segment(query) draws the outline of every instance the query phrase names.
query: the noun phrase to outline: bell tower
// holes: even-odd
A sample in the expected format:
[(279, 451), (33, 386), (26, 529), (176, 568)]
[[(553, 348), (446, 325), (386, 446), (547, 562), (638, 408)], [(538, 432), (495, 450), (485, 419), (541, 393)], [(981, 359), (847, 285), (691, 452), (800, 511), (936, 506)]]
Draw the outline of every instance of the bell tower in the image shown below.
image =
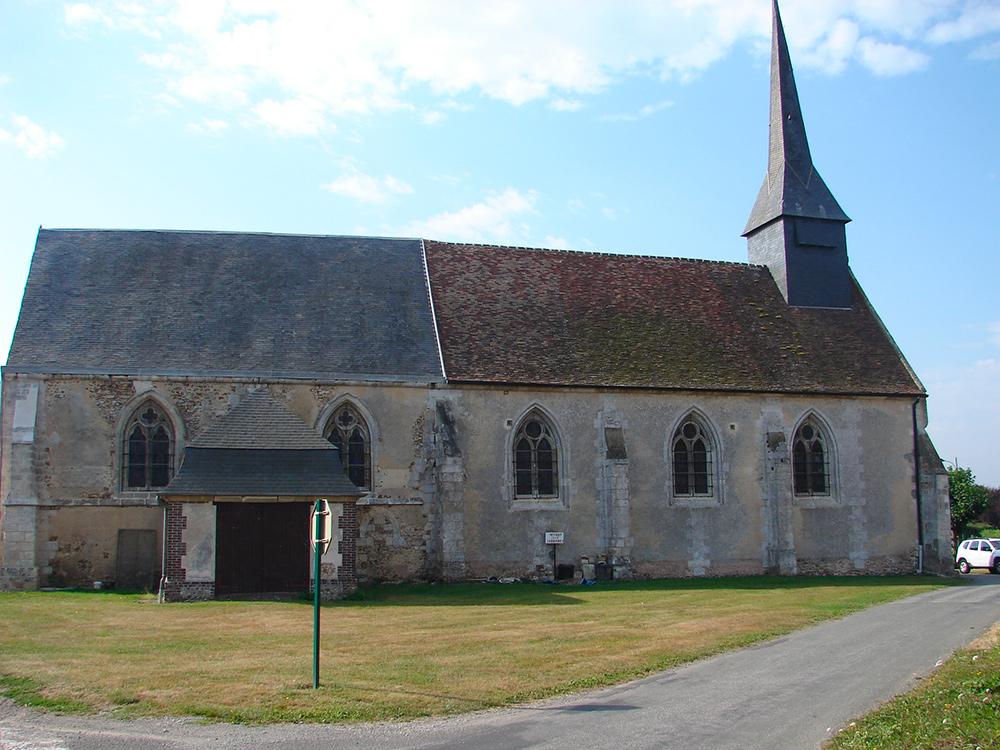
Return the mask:
[(852, 303), (852, 285), (846, 249), (846, 224), (850, 221), (813, 165), (782, 22), (776, 0), (772, 0), (773, 17), (770, 98), (770, 129), (767, 173), (743, 234), (747, 238), (750, 262), (767, 266), (789, 305), (811, 307), (850, 308)]

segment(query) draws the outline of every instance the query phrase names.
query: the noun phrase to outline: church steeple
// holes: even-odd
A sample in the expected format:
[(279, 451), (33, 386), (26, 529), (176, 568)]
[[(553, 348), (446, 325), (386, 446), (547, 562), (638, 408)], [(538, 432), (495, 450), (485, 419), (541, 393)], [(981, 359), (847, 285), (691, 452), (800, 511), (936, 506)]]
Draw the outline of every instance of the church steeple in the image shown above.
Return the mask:
[(851, 287), (847, 265), (845, 224), (850, 221), (815, 168), (809, 147), (784, 30), (776, 0), (773, 0), (769, 148), (767, 173), (743, 234), (747, 237), (751, 262), (767, 265), (789, 304), (822, 307), (850, 307)]

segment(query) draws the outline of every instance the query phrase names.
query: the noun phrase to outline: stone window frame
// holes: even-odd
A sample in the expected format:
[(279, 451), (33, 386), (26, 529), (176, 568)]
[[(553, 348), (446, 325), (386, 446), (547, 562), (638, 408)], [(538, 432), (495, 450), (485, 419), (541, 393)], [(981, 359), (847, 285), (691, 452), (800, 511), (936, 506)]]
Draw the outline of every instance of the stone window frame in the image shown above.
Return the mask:
[(368, 434), (367, 448), (368, 456), (368, 469), (369, 487), (363, 488), (368, 494), (359, 499), (370, 496), (378, 483), (378, 473), (381, 433), (377, 421), (362, 399), (350, 393), (343, 393), (328, 401), (318, 414), (314, 424), (316, 431), (325, 439), (329, 439), (328, 435), (334, 418), (339, 409), (346, 404), (364, 421), (364, 426)]
[[(834, 507), (840, 505), (840, 491), (838, 450), (835, 433), (828, 419), (815, 409), (807, 409), (795, 422), (790, 433), (789, 452), (789, 471), (791, 497), (796, 505), (803, 508), (815, 508)], [(824, 447), (827, 485), (827, 493), (797, 493), (795, 487), (795, 464), (794, 449), (801, 429), (808, 424), (820, 433)]]
[[(718, 431), (713, 420), (698, 406), (693, 405), (682, 412), (667, 431), (664, 447), (664, 455), (666, 475), (666, 495), (670, 506), (690, 508), (716, 507), (722, 505), (724, 500), (725, 474), (725, 465), (723, 447)], [(689, 421), (695, 422), (699, 427), (704, 438), (708, 441), (711, 460), (712, 492), (705, 494), (679, 494), (675, 491), (674, 464), (674, 454), (675, 438), (681, 428)]]
[[(510, 511), (538, 510), (568, 510), (570, 485), (569, 480), (569, 452), (567, 443), (563, 438), (558, 422), (553, 413), (538, 403), (534, 403), (522, 410), (516, 418), (506, 420), (507, 430), (504, 452), (505, 456), (503, 490)], [(515, 440), (523, 425), (533, 416), (544, 422), (554, 442), (557, 469), (556, 486), (557, 494), (550, 496), (518, 496), (516, 492), (514, 468), (514, 456)]]
[(131, 488), (126, 485), (127, 458), (129, 429), (142, 410), (151, 404), (160, 411), (169, 425), (171, 433), (171, 479), (177, 474), (183, 459), (186, 442), (184, 420), (169, 398), (161, 392), (153, 389), (136, 394), (120, 409), (115, 434), (114, 465), (114, 486), (118, 497), (134, 501), (139, 500), (155, 503), (158, 495), (164, 488)]

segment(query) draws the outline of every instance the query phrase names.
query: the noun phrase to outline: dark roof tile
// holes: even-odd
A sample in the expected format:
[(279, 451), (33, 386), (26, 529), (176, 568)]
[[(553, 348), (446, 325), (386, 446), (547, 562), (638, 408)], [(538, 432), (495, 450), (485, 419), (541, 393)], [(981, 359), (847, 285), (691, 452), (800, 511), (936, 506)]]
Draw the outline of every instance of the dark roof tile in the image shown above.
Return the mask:
[(331, 443), (324, 439), (284, 406), (275, 400), (267, 389), (261, 388), (251, 392), (245, 396), (225, 414), (209, 425), (188, 444), (192, 447), (226, 449), (337, 450)]
[(352, 377), (371, 379), (433, 381), (442, 377), (419, 240), (207, 232), (87, 230), (40, 230), (7, 366), (26, 371), (131, 374), (220, 374), (269, 376)]
[(179, 496), (281, 496), (306, 497), (354, 497), (365, 494), (351, 483), (344, 473), (336, 450), (217, 449), (188, 447), (185, 451), (184, 464), (171, 482), (160, 494), (166, 497)]
[(788, 307), (766, 268), (755, 265), (666, 258), (527, 249), (424, 241), (445, 368), (449, 380), (471, 382), (794, 392), (909, 394), (922, 392), (857, 286), (851, 310)]

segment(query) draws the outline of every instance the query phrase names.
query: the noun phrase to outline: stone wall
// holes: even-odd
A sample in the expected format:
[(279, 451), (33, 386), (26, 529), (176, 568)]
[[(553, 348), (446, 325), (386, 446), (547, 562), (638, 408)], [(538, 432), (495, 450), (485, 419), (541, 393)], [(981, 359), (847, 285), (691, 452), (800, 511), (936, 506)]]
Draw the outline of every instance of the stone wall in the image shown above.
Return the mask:
[[(272, 393), (319, 433), (338, 404), (348, 399), (368, 421), (372, 439), (372, 491), (356, 507), (359, 538), (338, 565), (360, 582), (549, 575), (552, 549), (544, 544), (545, 531), (564, 531), (567, 541), (558, 551), (560, 562), (607, 561), (618, 577), (832, 572), (867, 573), (913, 569), (916, 539), (912, 400), (901, 398), (860, 398), (549, 388), (430, 387), (413, 385), (282, 382), (269, 384)], [(119, 485), (123, 423), (146, 398), (156, 400), (174, 423), (179, 461), (185, 441), (219, 416), (256, 383), (231, 379), (35, 377), (8, 376), (4, 383), (0, 585), (8, 587), (107, 579), (118, 528), (160, 528), (156, 494), (125, 491)], [(520, 420), (533, 408), (550, 420), (559, 443), (559, 497), (528, 501), (514, 497), (511, 442)], [(711, 427), (716, 484), (712, 497), (676, 496), (670, 470), (670, 438), (679, 421), (692, 412)], [(810, 414), (830, 430), (833, 490), (828, 498), (799, 498), (792, 493), (790, 445), (797, 423)], [(948, 560), (947, 489), (932, 461), (921, 473), (926, 560)], [(176, 578), (202, 596), (209, 581)], [(168, 555), (166, 576), (184, 567)], [(71, 541), (92, 536), (90, 548)]]
[[(564, 531), (566, 542), (558, 551), (561, 561), (577, 561), (583, 556), (617, 562), (616, 575), (677, 576), (838, 571), (856, 573), (915, 570), (916, 531), (911, 400), (878, 397), (856, 398), (773, 395), (509, 388), (503, 390), (471, 386), (438, 390), (436, 397), (449, 402), (466, 474), (461, 545), (466, 576), (534, 576), (551, 570), (551, 549), (544, 544), (544, 531)], [(512, 498), (509, 479), (509, 438), (523, 416), (534, 408), (550, 416), (560, 441), (561, 485), (559, 501), (526, 506)], [(713, 498), (675, 497), (671, 488), (670, 439), (678, 422), (691, 411), (702, 416), (714, 431), (719, 485)], [(833, 489), (828, 497), (797, 498), (792, 491), (790, 444), (796, 427), (808, 414), (829, 428)], [(620, 457), (609, 457), (608, 434), (624, 445)]]

